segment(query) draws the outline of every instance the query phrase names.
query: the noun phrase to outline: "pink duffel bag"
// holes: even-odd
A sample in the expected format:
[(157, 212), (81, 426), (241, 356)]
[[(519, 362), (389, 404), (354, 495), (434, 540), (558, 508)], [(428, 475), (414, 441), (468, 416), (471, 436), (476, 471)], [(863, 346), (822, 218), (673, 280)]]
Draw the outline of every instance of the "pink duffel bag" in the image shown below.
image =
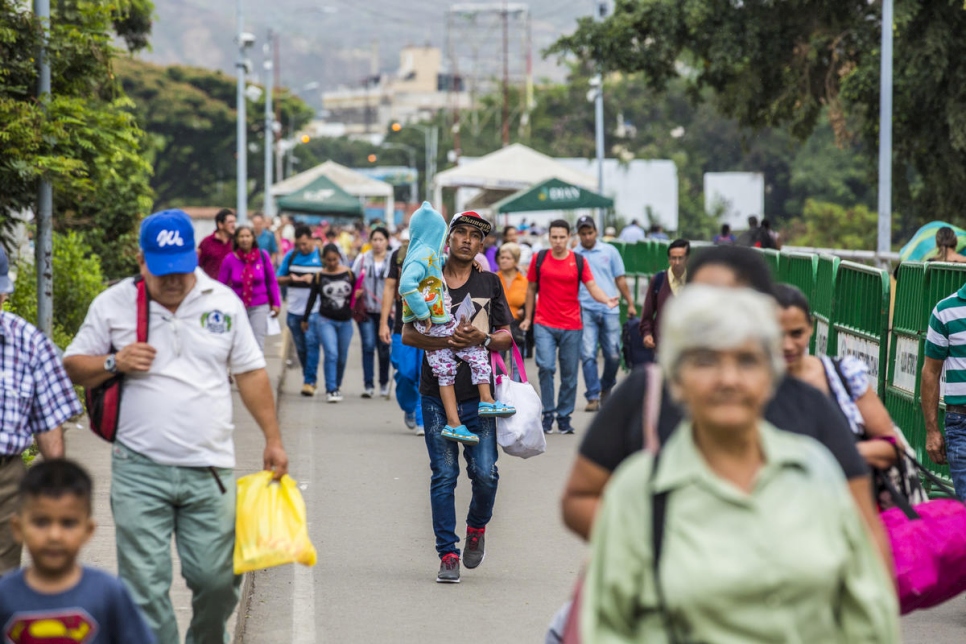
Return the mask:
[[(939, 499), (911, 506), (905, 499), (898, 498), (896, 506), (881, 513), (882, 520), (890, 539), (895, 565), (900, 604), (902, 614), (938, 605), (966, 591), (966, 505), (955, 499)], [(921, 471), (949, 494), (954, 494), (953, 490), (920, 466)]]

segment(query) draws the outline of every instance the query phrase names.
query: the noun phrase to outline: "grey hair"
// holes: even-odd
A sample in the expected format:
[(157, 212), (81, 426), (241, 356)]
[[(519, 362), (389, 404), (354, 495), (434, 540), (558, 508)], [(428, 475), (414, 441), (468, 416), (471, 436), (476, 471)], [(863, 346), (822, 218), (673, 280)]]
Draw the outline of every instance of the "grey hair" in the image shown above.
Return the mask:
[(782, 333), (777, 319), (778, 309), (774, 299), (747, 288), (725, 288), (694, 284), (686, 286), (677, 297), (670, 299), (662, 315), (658, 355), (659, 363), (667, 378), (675, 380), (682, 360), (689, 351), (701, 349), (723, 350), (734, 349), (749, 340), (759, 343), (767, 355), (774, 387), (786, 372), (782, 349)]

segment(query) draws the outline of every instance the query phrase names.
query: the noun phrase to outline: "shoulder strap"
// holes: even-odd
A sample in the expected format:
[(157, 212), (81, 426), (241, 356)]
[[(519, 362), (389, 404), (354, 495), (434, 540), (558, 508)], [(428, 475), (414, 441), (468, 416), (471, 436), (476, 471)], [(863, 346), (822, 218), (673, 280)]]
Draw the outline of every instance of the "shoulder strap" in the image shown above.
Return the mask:
[(541, 270), (542, 265), (546, 258), (546, 256), (549, 251), (548, 249), (544, 249), (537, 252), (536, 263), (536, 267), (535, 271), (536, 275), (536, 287), (539, 291), (540, 276)]
[(659, 271), (654, 275), (654, 279), (652, 285), (652, 289), (656, 299), (660, 291), (663, 287), (666, 277), (666, 271)]
[(146, 282), (139, 276), (135, 281), (137, 292), (137, 325), (136, 336), (137, 342), (144, 343), (148, 341), (149, 325), (149, 309), (150, 295), (147, 288)]
[(654, 455), (650, 477), (651, 491), (651, 504), (652, 514), (651, 518), (652, 544), (652, 571), (659, 610), (669, 642), (677, 644), (679, 640), (673, 626), (667, 607), (660, 571), (660, 566), (663, 550), (663, 546), (666, 523), (666, 512), (670, 491), (657, 492), (653, 488), (653, 483), (659, 468), (661, 453), (659, 452)]
[(583, 282), (582, 278), (584, 269), (584, 260), (583, 256), (579, 253), (574, 253), (576, 263), (578, 280), (577, 281), (578, 290)]

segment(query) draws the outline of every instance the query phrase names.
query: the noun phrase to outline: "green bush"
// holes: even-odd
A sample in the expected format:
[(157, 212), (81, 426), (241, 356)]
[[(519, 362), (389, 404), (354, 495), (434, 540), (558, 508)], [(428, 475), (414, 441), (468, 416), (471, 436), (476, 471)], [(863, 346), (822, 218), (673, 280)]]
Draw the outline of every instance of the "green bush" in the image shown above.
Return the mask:
[[(105, 289), (100, 259), (80, 235), (74, 232), (53, 233), (53, 341), (60, 348), (65, 349), (79, 329), (94, 298)], [(15, 289), (8, 301), (6, 308), (32, 323), (37, 324), (37, 312), (36, 268), (33, 263), (22, 259), (19, 264)]]

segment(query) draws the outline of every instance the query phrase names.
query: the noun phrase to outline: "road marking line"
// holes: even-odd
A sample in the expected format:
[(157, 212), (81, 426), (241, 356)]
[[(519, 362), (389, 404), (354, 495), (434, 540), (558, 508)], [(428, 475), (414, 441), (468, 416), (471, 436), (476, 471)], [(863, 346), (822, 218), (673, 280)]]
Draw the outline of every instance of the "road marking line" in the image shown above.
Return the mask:
[[(315, 644), (322, 641), (316, 637), (316, 617), (313, 567), (307, 567), (300, 564), (294, 564), (292, 615), (292, 644)], [(303, 496), (311, 494), (314, 449), (312, 444), (314, 432), (308, 426), (299, 429), (298, 452), (301, 477), (299, 487), (303, 489)], [(309, 520), (308, 525), (310, 537), (312, 524)]]

